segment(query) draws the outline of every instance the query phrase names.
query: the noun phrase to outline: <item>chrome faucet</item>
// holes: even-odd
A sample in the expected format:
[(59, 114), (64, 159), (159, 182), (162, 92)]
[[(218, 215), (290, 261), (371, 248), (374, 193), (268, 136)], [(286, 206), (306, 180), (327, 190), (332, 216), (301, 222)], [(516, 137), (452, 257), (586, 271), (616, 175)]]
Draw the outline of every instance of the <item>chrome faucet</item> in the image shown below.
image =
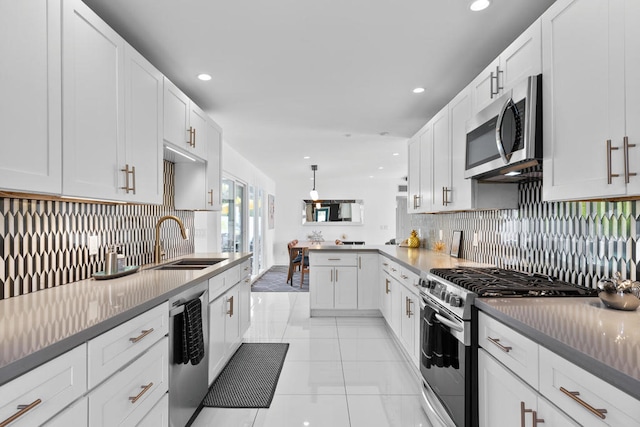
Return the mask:
[(161, 259), (165, 254), (160, 248), (160, 237), (159, 239), (160, 231), (160, 225), (166, 220), (175, 220), (178, 224), (180, 228), (183, 239), (187, 239), (186, 231), (184, 225), (180, 219), (176, 216), (171, 215), (167, 215), (160, 218), (156, 224), (155, 233), (154, 259), (154, 263), (160, 263)]

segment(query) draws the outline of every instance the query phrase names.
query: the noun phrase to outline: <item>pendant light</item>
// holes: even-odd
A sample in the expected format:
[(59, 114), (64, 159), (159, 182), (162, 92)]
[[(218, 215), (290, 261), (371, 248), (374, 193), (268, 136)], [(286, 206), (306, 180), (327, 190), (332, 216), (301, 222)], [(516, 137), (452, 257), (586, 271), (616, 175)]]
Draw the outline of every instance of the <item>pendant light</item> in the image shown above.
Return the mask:
[(319, 199), (318, 191), (316, 190), (315, 185), (315, 173), (317, 169), (317, 165), (311, 165), (311, 168), (313, 172), (313, 188), (310, 192), (310, 196), (313, 201), (315, 201)]

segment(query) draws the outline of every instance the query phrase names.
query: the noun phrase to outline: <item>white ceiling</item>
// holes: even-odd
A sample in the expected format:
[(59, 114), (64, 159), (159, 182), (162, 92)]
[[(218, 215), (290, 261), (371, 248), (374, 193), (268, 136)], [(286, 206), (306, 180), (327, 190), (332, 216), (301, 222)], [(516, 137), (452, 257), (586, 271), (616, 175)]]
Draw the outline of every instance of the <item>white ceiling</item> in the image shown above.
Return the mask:
[[(491, 7), (483, 12), (469, 12), (468, 0), (83, 0), (198, 104), (224, 129), (224, 139), (237, 151), (277, 182), (312, 174), (310, 164), (318, 164), (318, 178), (324, 174), (345, 179), (373, 176), (373, 180), (400, 180), (407, 172), (406, 141), (544, 11), (555, 0), (493, 0)], [(208, 83), (197, 80), (196, 75), (204, 72), (214, 76)], [(413, 94), (412, 89), (419, 86), (426, 88), (423, 94)]]

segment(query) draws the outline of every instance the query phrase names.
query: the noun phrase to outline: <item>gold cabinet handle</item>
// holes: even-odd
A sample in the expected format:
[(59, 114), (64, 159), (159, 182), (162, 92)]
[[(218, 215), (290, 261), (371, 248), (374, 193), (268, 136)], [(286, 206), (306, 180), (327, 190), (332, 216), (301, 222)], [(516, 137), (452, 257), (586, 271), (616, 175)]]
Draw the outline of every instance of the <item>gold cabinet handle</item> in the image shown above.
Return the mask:
[(358, 268), (361, 269), (362, 269), (361, 255), (360, 257), (359, 255), (358, 260)]
[(496, 338), (487, 337), (487, 339), (499, 348), (506, 353), (513, 349), (509, 346), (505, 346), (500, 343), (500, 339)]
[(337, 284), (338, 280), (338, 270), (335, 270), (335, 281)]
[(533, 424), (534, 426), (538, 424), (539, 423), (545, 423), (544, 419), (538, 419), (537, 416), (537, 411), (530, 409), (525, 408), (525, 402), (521, 402), (521, 427), (525, 427), (525, 414), (527, 413), (531, 413), (532, 415)]
[(451, 191), (452, 190), (447, 187), (442, 187), (442, 202), (443, 206), (447, 206), (451, 203), (448, 196)]
[(390, 282), (388, 279), (385, 279), (386, 294), (389, 294), (390, 292), (389, 286)]
[(397, 270), (394, 268), (392, 267), (390, 268), (392, 272), (396, 272)]
[(408, 279), (408, 276), (407, 276), (403, 274), (401, 274), (401, 278), (405, 280)]
[[(125, 164), (125, 168), (120, 170), (125, 173), (125, 186), (120, 188), (124, 190), (128, 194), (130, 190), (131, 191), (132, 191), (134, 195), (136, 193), (135, 174), (135, 166), (132, 166), (130, 170), (129, 168), (129, 164)], [(131, 174), (132, 178), (133, 186), (128, 185), (130, 184), (129, 177)]]
[(133, 405), (134, 404), (135, 404), (137, 400), (138, 400), (149, 390), (150, 390), (153, 385), (153, 382), (151, 382), (147, 385), (145, 385), (141, 386), (142, 390), (138, 395), (134, 396), (130, 396), (129, 399)]
[(18, 412), (12, 415), (8, 418), (1, 422), (0, 423), (0, 427), (5, 427), (22, 416), (41, 403), (42, 403), (42, 399), (37, 399), (28, 405), (17, 405)]
[(411, 318), (413, 315), (414, 314), (412, 310), (412, 304), (414, 304), (414, 301), (410, 299), (412, 298), (407, 298), (408, 302), (408, 312), (407, 314), (408, 318)]
[(629, 172), (629, 148), (633, 148), (636, 147), (636, 144), (629, 144), (629, 139), (626, 135), (623, 139), (623, 147), (625, 174), (625, 183), (630, 183), (630, 176), (637, 176), (637, 173), (633, 172)]
[(195, 147), (195, 128), (191, 126), (190, 126), (188, 130), (189, 134), (189, 141), (187, 141), (187, 144), (192, 147)]
[(145, 337), (150, 334), (154, 331), (154, 328), (150, 328), (150, 329), (141, 331), (141, 335), (138, 336), (133, 338), (129, 338), (129, 339), (132, 343), (136, 343), (143, 339)]
[(211, 190), (208, 192), (209, 196), (209, 205), (213, 206), (213, 190)]
[(594, 415), (602, 419), (607, 418), (604, 414), (608, 413), (606, 409), (597, 409), (587, 403), (578, 397), (580, 393), (576, 391), (569, 391), (565, 388), (561, 386), (560, 391), (566, 395), (586, 409)]
[(614, 177), (618, 177), (621, 175), (612, 173), (611, 156), (612, 151), (617, 150), (620, 148), (618, 147), (612, 147), (610, 138), (606, 140), (607, 160), (607, 180), (608, 184), (612, 184), (612, 178)]
[(340, 258), (328, 258), (328, 261), (339, 261), (342, 259)]
[(232, 296), (230, 297), (229, 297), (227, 301), (229, 302), (230, 306), (229, 311), (227, 311), (227, 315), (228, 313), (229, 317), (233, 317), (234, 311), (234, 297)]
[(389, 265), (388, 263), (383, 263), (382, 265), (386, 267), (390, 266)]

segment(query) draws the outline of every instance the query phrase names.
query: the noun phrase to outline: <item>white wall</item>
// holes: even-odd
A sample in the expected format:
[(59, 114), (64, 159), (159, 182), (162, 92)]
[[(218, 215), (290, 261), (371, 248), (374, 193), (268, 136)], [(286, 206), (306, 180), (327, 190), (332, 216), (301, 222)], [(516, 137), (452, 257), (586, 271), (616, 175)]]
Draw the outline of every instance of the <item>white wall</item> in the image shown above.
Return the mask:
[(364, 225), (347, 225), (335, 223), (305, 225), (301, 224), (302, 199), (308, 199), (312, 184), (306, 175), (298, 181), (277, 182), (278, 192), (275, 203), (275, 265), (284, 265), (288, 263), (286, 244), (293, 239), (308, 240), (307, 235), (314, 231), (321, 231), (325, 241), (331, 242), (338, 238), (342, 240), (364, 241), (368, 244), (382, 244), (395, 237), (395, 216), (396, 200), (398, 181), (381, 182), (375, 179), (364, 178), (357, 181), (348, 181), (317, 176), (316, 187), (321, 199), (361, 199), (364, 203)]

